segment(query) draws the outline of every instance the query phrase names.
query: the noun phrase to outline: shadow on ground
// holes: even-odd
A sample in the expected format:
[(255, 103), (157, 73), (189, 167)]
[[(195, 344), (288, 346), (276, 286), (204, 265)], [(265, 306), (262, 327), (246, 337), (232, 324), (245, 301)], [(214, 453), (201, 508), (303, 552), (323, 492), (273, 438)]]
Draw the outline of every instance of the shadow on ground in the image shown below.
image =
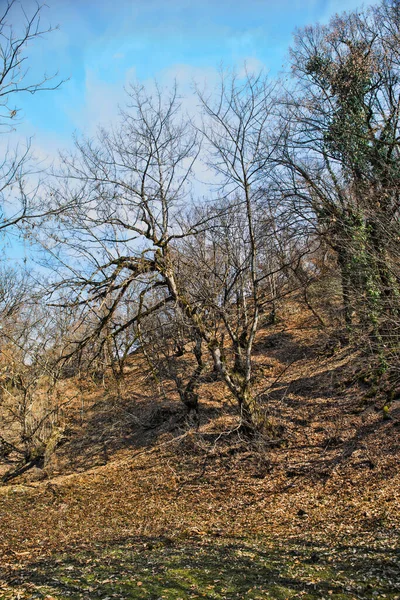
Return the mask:
[(166, 538), (140, 538), (105, 544), (94, 544), (91, 551), (79, 551), (31, 563), (3, 574), (3, 598), (46, 598), (73, 599), (112, 598), (185, 600), (191, 598), (225, 599), (244, 598), (252, 599), (275, 598), (397, 598), (400, 591), (399, 552), (388, 547), (370, 548), (357, 546), (323, 547), (301, 542), (280, 542), (219, 539), (213, 540), (188, 539), (176, 541)]

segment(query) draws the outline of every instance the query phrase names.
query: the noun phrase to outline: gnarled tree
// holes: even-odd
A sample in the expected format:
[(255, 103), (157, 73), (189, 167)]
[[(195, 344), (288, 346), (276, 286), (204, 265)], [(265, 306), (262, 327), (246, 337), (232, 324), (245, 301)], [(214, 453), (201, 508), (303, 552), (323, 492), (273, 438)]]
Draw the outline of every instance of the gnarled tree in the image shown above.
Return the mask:
[[(262, 273), (259, 262), (256, 217), (261, 199), (265, 193), (269, 157), (268, 128), (271, 116), (272, 88), (262, 76), (247, 75), (243, 80), (222, 78), (216, 108), (200, 94), (205, 116), (204, 128), (199, 131), (181, 115), (176, 89), (167, 98), (158, 89), (152, 97), (142, 87), (130, 89), (130, 107), (122, 113), (123, 125), (112, 131), (101, 130), (98, 139), (77, 143), (78, 154), (65, 158), (64, 184), (53, 191), (54, 197), (59, 204), (74, 202), (74, 207), (61, 214), (60, 221), (64, 234), (53, 232), (52, 253), (67, 253), (72, 275), (64, 280), (64, 287), (76, 289), (75, 302), (98, 317), (97, 329), (80, 342), (86, 344), (107, 327), (110, 336), (119, 336), (170, 303), (181, 311), (197, 338), (201, 339), (211, 356), (216, 370), (237, 400), (243, 427), (248, 431), (263, 428), (264, 418), (252, 391), (252, 350), (259, 321)], [(224, 247), (224, 269), (231, 280), (224, 290), (225, 310), (214, 312), (220, 299), (199, 296), (187, 268), (197, 269), (196, 264), (185, 258), (185, 244), (204, 234), (210, 226), (219, 231), (220, 242), (229, 228), (230, 248)], [(194, 212), (191, 191), (194, 164), (198, 157), (202, 140), (219, 185), (219, 194), (223, 191), (228, 201), (215, 210)], [(136, 291), (136, 311), (131, 318), (122, 319), (118, 309), (133, 285)], [(228, 336), (233, 347), (233, 360), (229, 360), (224, 347)], [(85, 258), (85, 272), (77, 264)], [(211, 271), (220, 268), (215, 261), (210, 265)], [(227, 318), (228, 312), (236, 315), (233, 322)], [(241, 242), (234, 249), (234, 236)], [(223, 221), (225, 213), (232, 222)]]

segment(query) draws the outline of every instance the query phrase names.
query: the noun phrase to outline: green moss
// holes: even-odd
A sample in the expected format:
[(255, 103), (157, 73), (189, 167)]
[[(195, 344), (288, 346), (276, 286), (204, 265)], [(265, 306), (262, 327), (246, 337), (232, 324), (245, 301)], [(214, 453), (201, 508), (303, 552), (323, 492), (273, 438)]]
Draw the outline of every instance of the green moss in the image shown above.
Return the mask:
[[(146, 539), (118, 542), (94, 548), (91, 552), (64, 555), (30, 565), (26, 573), (20, 573), (22, 582), (29, 580), (29, 598), (49, 595), (61, 600), (67, 599), (104, 598), (187, 600), (194, 598), (207, 598), (211, 600), (238, 599), (260, 600), (266, 598), (280, 599), (295, 598), (329, 598), (340, 599), (385, 597), (393, 600), (399, 593), (400, 567), (393, 550), (344, 546), (338, 547), (318, 546), (304, 542), (298, 543), (267, 539), (197, 539), (181, 539), (175, 543), (162, 539)], [(15, 576), (11, 585), (18, 586)]]
[(388, 405), (385, 405), (382, 410), (383, 414), (383, 419), (386, 420), (391, 420), (390, 409)]

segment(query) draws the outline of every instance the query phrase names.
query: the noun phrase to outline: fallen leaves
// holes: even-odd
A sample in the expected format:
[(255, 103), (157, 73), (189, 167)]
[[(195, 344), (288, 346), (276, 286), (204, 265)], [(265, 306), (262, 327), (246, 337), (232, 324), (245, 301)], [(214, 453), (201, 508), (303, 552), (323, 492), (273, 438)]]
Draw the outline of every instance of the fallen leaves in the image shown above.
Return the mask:
[[(358, 401), (357, 390), (341, 392), (340, 384), (356, 355), (334, 356), (325, 362), (311, 353), (298, 360), (282, 377), (268, 406), (286, 424), (287, 446), (272, 448), (261, 445), (252, 448), (238, 436), (220, 436), (221, 430), (232, 423), (218, 411), (218, 402), (223, 395), (219, 385), (212, 383), (213, 399), (204, 411), (210, 410), (211, 418), (196, 432), (186, 433), (160, 430), (157, 442), (152, 437), (146, 446), (143, 432), (138, 448), (116, 453), (108, 464), (60, 477), (49, 483), (3, 488), (0, 494), (0, 529), (1, 577), (9, 583), (0, 592), (7, 598), (33, 598), (36, 591), (48, 599), (65, 597), (110, 598), (119, 597), (150, 598), (151, 581), (158, 581), (155, 598), (267, 598), (260, 574), (273, 585), (284, 575), (303, 587), (282, 581), (282, 592), (275, 588), (276, 597), (300, 597), (305, 594), (321, 594), (315, 597), (372, 597), (375, 585), (382, 597), (396, 598), (400, 575), (394, 560), (400, 526), (400, 455), (391, 423), (384, 423), (375, 411), (361, 417), (352, 412)], [(271, 370), (280, 369), (293, 343), (306, 352), (315, 339), (305, 339), (308, 333), (296, 332), (271, 353)], [(191, 582), (197, 555), (202, 559), (202, 572)], [(232, 581), (243, 576), (242, 582), (232, 597)], [(222, 562), (222, 551), (227, 552), (232, 565)], [(128, 585), (131, 596), (124, 596), (124, 585)], [(268, 560), (273, 567), (272, 575), (267, 569)], [(175, 586), (173, 595), (166, 581)]]

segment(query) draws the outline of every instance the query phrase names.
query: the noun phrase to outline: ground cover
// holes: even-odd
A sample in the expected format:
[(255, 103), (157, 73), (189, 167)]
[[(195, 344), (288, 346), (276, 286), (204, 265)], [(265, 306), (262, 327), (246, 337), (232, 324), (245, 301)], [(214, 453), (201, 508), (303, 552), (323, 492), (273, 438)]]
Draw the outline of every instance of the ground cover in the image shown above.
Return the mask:
[[(229, 399), (219, 382), (205, 381), (202, 387), (201, 423), (198, 431), (185, 427), (179, 401), (152, 397), (145, 369), (132, 359), (122, 395), (91, 385), (82, 388), (83, 402), (71, 412), (67, 425), (68, 441), (58, 449), (48, 465), (46, 478), (35, 482), (28, 474), (0, 488), (0, 599), (11, 600), (33, 598), (82, 598), (185, 599), (284, 598), (400, 598), (400, 450), (399, 445), (400, 401), (356, 347), (331, 348), (318, 330), (300, 328), (282, 331), (278, 328), (261, 332), (257, 340), (255, 366), (260, 395), (279, 435), (277, 439), (244, 440), (237, 431), (235, 410), (229, 411)], [(391, 393), (389, 415), (383, 410)]]

